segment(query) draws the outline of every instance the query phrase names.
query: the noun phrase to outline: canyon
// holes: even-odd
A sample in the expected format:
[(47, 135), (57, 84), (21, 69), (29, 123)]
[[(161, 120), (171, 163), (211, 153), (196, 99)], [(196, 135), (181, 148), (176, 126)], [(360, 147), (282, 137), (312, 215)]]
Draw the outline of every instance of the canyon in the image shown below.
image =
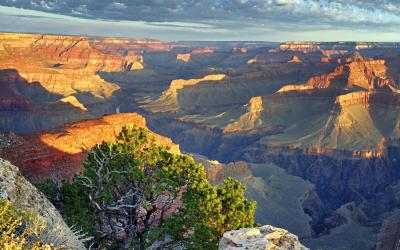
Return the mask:
[(154, 40), (1, 33), (0, 42), (0, 156), (18, 166), (25, 177), (34, 182), (48, 178), (69, 179), (77, 172), (81, 171), (86, 152), (97, 143), (114, 140), (121, 127), (134, 125), (149, 128), (159, 142), (174, 152), (189, 153), (206, 166), (208, 179), (217, 185), (227, 176), (238, 179), (247, 186), (247, 196), (257, 201), (256, 222), (284, 228), (299, 236), (301, 242), (310, 249), (384, 249), (396, 240), (400, 201), (398, 197), (400, 178), (400, 67), (400, 45), (396, 43), (325, 42), (286, 42), (282, 43), (242, 42), (183, 42), (165, 43)]

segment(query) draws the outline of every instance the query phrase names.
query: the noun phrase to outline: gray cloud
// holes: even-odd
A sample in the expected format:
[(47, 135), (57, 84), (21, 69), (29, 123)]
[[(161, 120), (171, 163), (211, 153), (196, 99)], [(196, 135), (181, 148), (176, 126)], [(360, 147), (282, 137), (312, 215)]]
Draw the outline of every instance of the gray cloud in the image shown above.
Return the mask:
[(319, 29), (340, 29), (375, 30), (396, 31), (400, 24), (400, 0), (335, 0), (331, 1), (325, 0), (112, 0), (0, 0), (0, 5), (36, 10), (90, 19), (123, 20), (154, 22), (186, 22), (210, 25), (222, 29), (233, 28), (268, 28), (287, 31), (296, 31), (300, 29), (305, 31)]

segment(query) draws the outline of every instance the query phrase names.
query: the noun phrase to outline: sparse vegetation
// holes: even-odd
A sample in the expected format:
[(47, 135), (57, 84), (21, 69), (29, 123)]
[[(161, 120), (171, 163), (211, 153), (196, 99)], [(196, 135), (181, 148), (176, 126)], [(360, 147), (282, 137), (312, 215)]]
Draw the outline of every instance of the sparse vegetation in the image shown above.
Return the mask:
[(28, 211), (22, 211), (12, 208), (10, 203), (8, 200), (0, 199), (0, 249), (9, 250), (23, 250), (27, 249), (36, 250), (40, 250), (61, 249), (63, 245), (57, 245), (57, 242), (51, 242), (47, 232), (46, 224), (38, 218), (35, 214)]
[(95, 146), (89, 154), (84, 164), (84, 172), (76, 175), (72, 183), (63, 182), (60, 186), (51, 181), (38, 186), (65, 216), (68, 224), (78, 226), (94, 238), (92, 247), (103, 249), (119, 249), (124, 248), (145, 249), (151, 246), (156, 249), (180, 245), (188, 249), (216, 249), (219, 238), (226, 231), (242, 227), (250, 227), (254, 225), (255, 203), (247, 201), (244, 197), (245, 188), (239, 181), (227, 178), (220, 187), (211, 184), (207, 181), (204, 167), (200, 164), (196, 164), (191, 156), (172, 154), (164, 147), (158, 146), (147, 130), (142, 128), (124, 128), (119, 135), (117, 141), (113, 143), (104, 142)]

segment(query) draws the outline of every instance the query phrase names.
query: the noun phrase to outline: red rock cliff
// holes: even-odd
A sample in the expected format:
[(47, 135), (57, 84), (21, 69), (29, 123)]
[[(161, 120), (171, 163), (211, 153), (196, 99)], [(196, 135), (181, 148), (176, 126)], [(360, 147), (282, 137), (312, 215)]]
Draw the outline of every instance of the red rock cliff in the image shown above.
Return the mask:
[[(1, 157), (6, 159), (19, 166), (22, 173), (32, 181), (36, 181), (51, 178), (61, 179), (68, 178), (72, 178), (75, 173), (82, 170), (82, 164), (85, 158), (87, 150), (99, 143), (103, 141), (114, 141), (119, 132), (123, 127), (135, 125), (139, 127), (146, 127), (146, 121), (143, 117), (135, 113), (124, 113), (126, 114), (109, 115), (98, 119), (88, 120), (72, 123), (61, 128), (41, 133), (37, 133), (21, 137), (18, 143), (13, 144), (0, 153)], [(179, 146), (173, 143), (171, 139), (152, 133), (158, 143), (162, 145), (170, 147), (170, 152), (179, 153)]]

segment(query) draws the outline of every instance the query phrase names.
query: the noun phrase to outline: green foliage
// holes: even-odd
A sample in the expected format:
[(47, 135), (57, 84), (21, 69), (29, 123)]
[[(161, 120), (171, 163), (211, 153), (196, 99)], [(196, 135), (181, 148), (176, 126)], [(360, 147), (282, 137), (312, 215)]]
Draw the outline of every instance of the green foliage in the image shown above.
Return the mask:
[(42, 183), (36, 184), (36, 186), (55, 206), (63, 216), (67, 224), (71, 226), (75, 226), (78, 225), (80, 231), (93, 235), (95, 233), (93, 225), (95, 222), (95, 218), (88, 205), (89, 203), (88, 197), (84, 193), (81, 187), (65, 181), (59, 184), (52, 180), (48, 180)]
[(207, 181), (205, 169), (201, 164), (196, 164), (192, 157), (187, 155), (178, 155), (169, 153), (167, 148), (156, 145), (148, 130), (141, 128), (123, 128), (115, 143), (104, 142), (96, 146), (90, 151), (84, 164), (84, 172), (76, 175), (72, 183), (65, 182), (60, 185), (50, 182), (40, 185), (41, 191), (45, 193), (67, 219), (68, 224), (78, 226), (95, 238), (96, 246), (100, 248), (120, 248), (131, 247), (143, 249), (156, 241), (163, 242), (169, 246), (183, 245), (188, 249), (216, 249), (218, 241), (224, 232), (242, 227), (252, 227), (254, 222), (255, 203), (247, 201), (244, 197), (245, 188), (239, 181), (227, 178), (220, 187), (211, 184)]
[[(227, 231), (241, 228), (254, 226), (254, 215), (256, 206), (255, 202), (249, 202), (244, 198), (245, 186), (238, 181), (231, 178), (225, 179), (220, 187), (211, 184), (204, 178), (200, 178), (185, 192), (183, 203), (178, 214), (170, 218), (168, 223), (165, 224), (165, 232), (170, 232), (176, 241), (181, 241), (189, 249), (202, 249), (207, 248), (216, 249), (220, 237)], [(184, 236), (189, 234), (189, 238)]]

